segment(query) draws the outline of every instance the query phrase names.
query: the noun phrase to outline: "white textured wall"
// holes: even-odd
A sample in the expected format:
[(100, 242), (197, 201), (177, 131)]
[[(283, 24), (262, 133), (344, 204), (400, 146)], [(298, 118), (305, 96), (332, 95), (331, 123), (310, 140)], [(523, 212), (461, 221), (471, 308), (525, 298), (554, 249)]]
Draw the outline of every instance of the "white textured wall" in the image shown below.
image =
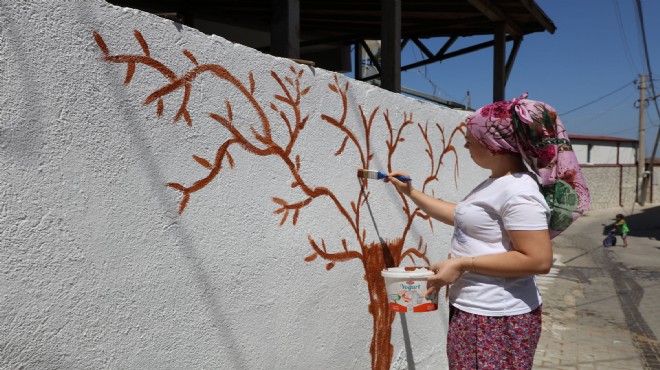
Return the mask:
[[(84, 368), (363, 369), (371, 367), (369, 347), (374, 331), (363, 264), (357, 259), (337, 263), (329, 271), (323, 258), (305, 261), (313, 252), (308, 238), (327, 246), (327, 252), (342, 253), (341, 239), (346, 239), (348, 250), (359, 250), (358, 238), (328, 196), (317, 196), (301, 210), (294, 226), (292, 210), (284, 224), (273, 197), (293, 204), (309, 197), (292, 184), (292, 171), (279, 156), (258, 156), (233, 143), (230, 148), (234, 169), (225, 156), (221, 173), (192, 196), (182, 214), (177, 213), (183, 194), (166, 183), (190, 186), (210, 173), (193, 155), (206, 159), (211, 167), (220, 147), (235, 137), (208, 113), (229, 117), (227, 102), (231, 105), (233, 126), (260, 149), (250, 128), (263, 135), (259, 113), (236, 85), (250, 89), (250, 72), (254, 81), (254, 102), (262, 108), (276, 142), (286, 143), (289, 135), (282, 117), (272, 106), (293, 122), (296, 113), (276, 96), (284, 93), (271, 74), (294, 79), (301, 70), (300, 84), (311, 88), (299, 105), (301, 117), (309, 117), (290, 154), (300, 156), (298, 173), (310, 187), (326, 187), (352, 216), (351, 202), (357, 200), (360, 189), (354, 172), (363, 165), (351, 140), (339, 156), (334, 156), (346, 135), (322, 116), (341, 117), (342, 99), (328, 85), (348, 86), (345, 126), (366, 149), (363, 115), (368, 122), (375, 109), (370, 139), (371, 167), (385, 170), (388, 162), (386, 112), (395, 129), (411, 116), (391, 165), (409, 170), (419, 188), (431, 169), (420, 128), (428, 124), (437, 159), (442, 146), (436, 124), (445, 129), (446, 139), (466, 114), (425, 104), (329, 73), (272, 57), (144, 13), (112, 6), (100, 1), (0, 1), (0, 196), (0, 368)], [(169, 83), (167, 77), (153, 68), (137, 63), (130, 84), (123, 85), (130, 63), (107, 61), (92, 33), (97, 32), (107, 45), (109, 55), (147, 55), (132, 31), (142, 34), (150, 55), (179, 77), (196, 67), (182, 52), (188, 49), (199, 63), (221, 65), (238, 85), (206, 72), (192, 81), (188, 106), (192, 126), (174, 118), (184, 99), (182, 87), (163, 97), (162, 115), (158, 117), (158, 103), (143, 104), (148, 96)], [(408, 332), (404, 332), (397, 316), (392, 325), (392, 368), (407, 368), (404, 334), (409, 336), (417, 369), (435, 369), (445, 367), (444, 340), (447, 312), (444, 306), (437, 312), (407, 315)], [(371, 182), (369, 204), (361, 203), (359, 222), (368, 242), (401, 237), (405, 222), (401, 199), (389, 184)], [(438, 179), (426, 188), (447, 199), (457, 200), (485, 175), (471, 163), (460, 136), (453, 138), (461, 165), (458, 181), (454, 182), (454, 154), (446, 154)], [(416, 247), (421, 236), (429, 246), (428, 257), (432, 262), (445, 256), (451, 228), (415, 218), (405, 240), (405, 248)]]
[[(583, 166), (582, 170), (591, 194), (591, 200), (590, 210), (613, 208), (622, 206), (627, 207), (634, 207), (637, 197), (637, 169), (636, 165), (615, 166), (609, 165), (604, 166), (595, 165), (591, 166)], [(660, 172), (657, 166), (654, 173), (652, 188), (647, 188), (646, 199), (647, 203), (657, 204), (660, 198), (660, 188), (658, 178)]]
[[(572, 146), (580, 164), (594, 164), (596, 165), (609, 164), (613, 165), (618, 164), (636, 164), (636, 149), (631, 142), (621, 142), (618, 148), (616, 142), (595, 141), (589, 142), (581, 140), (572, 141)], [(592, 145), (591, 152), (589, 154), (589, 145)]]
[(591, 201), (590, 210), (613, 208), (623, 205), (631, 205), (635, 200), (635, 176), (636, 170), (634, 166), (586, 166), (582, 168), (583, 174), (591, 195)]

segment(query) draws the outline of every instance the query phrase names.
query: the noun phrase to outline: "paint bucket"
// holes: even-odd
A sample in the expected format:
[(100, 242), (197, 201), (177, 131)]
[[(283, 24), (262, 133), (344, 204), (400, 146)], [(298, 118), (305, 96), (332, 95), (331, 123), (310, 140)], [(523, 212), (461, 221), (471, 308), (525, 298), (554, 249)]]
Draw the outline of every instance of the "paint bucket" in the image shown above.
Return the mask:
[(390, 311), (399, 312), (425, 312), (438, 310), (438, 299), (437, 292), (425, 298), (427, 287), (426, 277), (433, 275), (433, 272), (426, 268), (416, 268), (394, 267), (382, 271), (381, 274), (384, 277)]

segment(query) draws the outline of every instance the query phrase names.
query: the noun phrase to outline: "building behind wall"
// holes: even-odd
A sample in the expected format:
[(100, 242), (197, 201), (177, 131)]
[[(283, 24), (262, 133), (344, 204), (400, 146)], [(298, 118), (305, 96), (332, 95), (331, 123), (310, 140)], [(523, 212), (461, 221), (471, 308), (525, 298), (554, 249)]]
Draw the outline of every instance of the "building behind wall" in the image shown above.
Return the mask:
[[(604, 136), (570, 135), (572, 145), (582, 169), (586, 181), (592, 195), (591, 209), (600, 209), (629, 206), (636, 202), (638, 172), (637, 167), (637, 156), (638, 140)], [(650, 179), (652, 185), (648, 190), (646, 196), (646, 202), (653, 203), (657, 201), (657, 195), (660, 190), (658, 183), (658, 169), (655, 169)]]

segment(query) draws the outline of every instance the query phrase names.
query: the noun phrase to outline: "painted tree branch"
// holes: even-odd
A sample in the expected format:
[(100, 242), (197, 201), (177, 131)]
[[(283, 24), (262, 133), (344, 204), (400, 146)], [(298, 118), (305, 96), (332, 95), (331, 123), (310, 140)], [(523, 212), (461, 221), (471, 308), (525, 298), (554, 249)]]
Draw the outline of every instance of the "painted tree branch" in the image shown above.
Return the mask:
[[(424, 180), (421, 191), (425, 192), (428, 185), (434, 181), (438, 181), (439, 170), (442, 166), (445, 155), (449, 153), (453, 153), (455, 158), (454, 168), (455, 174), (454, 181), (457, 182), (458, 160), (456, 150), (452, 143), (457, 132), (463, 133), (462, 128), (462, 124), (453, 129), (449, 139), (446, 138), (445, 131), (443, 127), (438, 124), (435, 125), (439, 132), (442, 145), (442, 149), (437, 159), (435, 157), (434, 148), (429, 137), (428, 123), (424, 126), (418, 123), (418, 127), (427, 146), (425, 150), (429, 159), (429, 173)], [(433, 225), (431, 217), (425, 214), (417, 207), (411, 210), (409, 204), (403, 195), (401, 195), (404, 202), (403, 210), (408, 216), (407, 226), (405, 229), (404, 238), (415, 218), (418, 217), (428, 221), (430, 229), (433, 230)]]
[(414, 122), (412, 112), (408, 114), (404, 111), (404, 117), (402, 123), (396, 131), (396, 136), (394, 136), (394, 129), (391, 123), (389, 115), (389, 110), (386, 110), (383, 115), (389, 132), (389, 138), (386, 142), (386, 146), (388, 150), (387, 160), (388, 172), (390, 172), (393, 170), (392, 165), (392, 159), (395, 152), (399, 144), (400, 143), (405, 141), (405, 139), (402, 134), (403, 134), (404, 128), (410, 125)]
[[(194, 68), (179, 77), (163, 64), (150, 56), (148, 46), (140, 32), (135, 30), (134, 34), (145, 55), (111, 55), (107, 46), (100, 34), (94, 32), (94, 37), (104, 56), (103, 60), (114, 63), (124, 63), (128, 65), (126, 83), (130, 82), (137, 64), (143, 64), (155, 69), (165, 76), (169, 82), (149, 95), (145, 100), (145, 105), (158, 101), (158, 113), (162, 116), (163, 98), (179, 89), (184, 88), (184, 96), (175, 118), (175, 123), (182, 115), (191, 126), (192, 121), (187, 108), (190, 98), (191, 86), (195, 79), (204, 73), (210, 73), (233, 86), (247, 99), (258, 115), (261, 128), (259, 133), (253, 126), (249, 128), (255, 143), (241, 133), (234, 124), (231, 103), (226, 101), (226, 117), (213, 113), (209, 114), (210, 118), (218, 122), (230, 132), (233, 137), (222, 144), (217, 150), (213, 163), (201, 157), (193, 155), (195, 161), (209, 170), (208, 175), (188, 186), (178, 183), (169, 183), (166, 185), (181, 192), (182, 196), (179, 206), (179, 214), (184, 211), (189, 201), (191, 194), (202, 189), (214, 180), (221, 171), (225, 158), (233, 168), (233, 160), (229, 152), (230, 146), (237, 144), (248, 152), (260, 156), (275, 155), (280, 157), (289, 169), (294, 178), (292, 187), (299, 187), (308, 196), (306, 200), (289, 204), (280, 204), (285, 210), (294, 208), (294, 216), (314, 198), (325, 196), (329, 197), (342, 215), (358, 234), (352, 218), (333, 193), (325, 187), (310, 187), (300, 175), (300, 156), (291, 158), (291, 152), (300, 132), (305, 126), (309, 116), (301, 117), (299, 106), (302, 97), (310, 91), (311, 87), (301, 87), (300, 82), (305, 70), (296, 71), (292, 66), (293, 78), (288, 76), (283, 79), (273, 71), (271, 75), (282, 88), (283, 95), (275, 95), (275, 99), (290, 106), (294, 112), (294, 124), (292, 125), (285, 113), (272, 102), (269, 107), (279, 112), (289, 129), (289, 141), (285, 147), (278, 145), (272, 138), (270, 122), (263, 108), (254, 96), (256, 84), (252, 73), (249, 74), (249, 84), (245, 85), (225, 68), (214, 64), (200, 64), (191, 52), (184, 50), (184, 55), (194, 64)], [(294, 88), (293, 94), (284, 81)], [(287, 213), (278, 207), (276, 213)]]
[[(103, 60), (114, 63), (127, 63), (127, 70), (124, 84), (128, 85), (132, 80), (137, 64), (143, 64), (154, 69), (159, 72), (171, 82), (176, 79), (176, 74), (163, 64), (151, 57), (148, 46), (142, 35), (139, 31), (135, 30), (134, 36), (142, 48), (144, 55), (110, 55), (108, 47), (99, 33), (95, 32), (93, 34), (97, 44), (105, 56)], [(186, 84), (184, 87), (184, 95), (183, 100), (174, 118), (175, 124), (182, 117), (185, 119), (188, 125), (192, 125), (192, 121), (189, 113), (187, 107), (191, 92), (190, 85)], [(162, 99), (148, 99), (144, 104), (148, 104), (157, 100), (157, 116), (162, 116), (164, 108), (164, 103)], [(185, 55), (191, 55), (187, 50), (183, 50)], [(189, 59), (195, 60), (189, 56)]]
[[(322, 117), (325, 121), (338, 128), (346, 135), (336, 155), (342, 154), (347, 142), (351, 141), (361, 155), (363, 167), (368, 168), (373, 156), (371, 152), (371, 131), (375, 117), (378, 112), (377, 107), (367, 116), (363, 109), (359, 106), (365, 138), (364, 148), (353, 133), (344, 126), (345, 115), (340, 119), (327, 116)], [(388, 150), (388, 171), (392, 171), (392, 159), (399, 143), (405, 141), (403, 134), (405, 128), (414, 122), (412, 113), (404, 113), (404, 119), (401, 125), (395, 130), (390, 119), (388, 109), (383, 114), (389, 133), (389, 138), (385, 143)], [(415, 262), (414, 257), (420, 258), (428, 264), (428, 260), (425, 256), (426, 248), (421, 237), (417, 249), (411, 248), (403, 252), (400, 246), (388, 244), (389, 252), (396, 264), (400, 263), (402, 259), (408, 257)], [(400, 195), (406, 207), (405, 212), (408, 218), (403, 236), (404, 240), (415, 216), (428, 220), (431, 218), (416, 210), (410, 210), (405, 196)], [(369, 192), (360, 192), (357, 202), (352, 202), (351, 205), (356, 216), (356, 222), (359, 227), (360, 209), (367, 200)], [(329, 85), (332, 92), (337, 93), (342, 97), (343, 112), (347, 112), (346, 90), (341, 89), (337, 79), (334, 84)], [(359, 240), (364, 254), (367, 244), (365, 239), (361, 238)], [(368, 184), (366, 180), (362, 180), (362, 189), (366, 189)]]
[[(367, 241), (367, 231), (360, 226), (361, 211), (369, 199), (367, 180), (361, 180), (361, 187), (356, 200), (350, 202), (350, 208), (345, 207), (329, 188), (310, 185), (302, 176), (300, 155), (294, 153), (295, 146), (310, 117), (301, 112), (301, 101), (311, 90), (311, 86), (303, 86), (304, 69), (289, 68), (288, 72), (281, 74), (271, 71), (270, 75), (281, 90), (273, 95), (273, 100), (264, 105), (255, 97), (256, 83), (253, 73), (249, 72), (246, 83), (222, 66), (215, 64), (201, 64), (189, 50), (183, 50), (183, 54), (194, 66), (180, 76), (151, 56), (149, 47), (140, 32), (134, 30), (134, 36), (141, 48), (141, 54), (112, 55), (100, 34), (94, 33), (95, 40), (102, 52), (104, 62), (126, 64), (125, 85), (130, 84), (139, 64), (154, 69), (164, 76), (167, 82), (149, 94), (143, 104), (155, 104), (158, 117), (163, 115), (166, 98), (175, 92), (182, 90), (183, 95), (174, 116), (174, 123), (183, 118), (190, 127), (193, 122), (189, 109), (193, 84), (199, 76), (209, 74), (227, 84), (247, 100), (249, 109), (254, 109), (258, 122), (236, 126), (232, 103), (225, 99), (224, 113), (209, 113), (212, 122), (217, 123), (226, 130), (230, 137), (219, 146), (212, 161), (197, 155), (192, 155), (193, 160), (209, 172), (189, 186), (173, 182), (166, 185), (180, 192), (179, 213), (183, 213), (190, 200), (191, 195), (209, 185), (228, 164), (231, 169), (235, 164), (229, 150), (238, 147), (255, 156), (275, 156), (286, 166), (293, 179), (290, 185), (303, 193), (302, 199), (290, 201), (277, 197), (270, 198), (277, 206), (273, 213), (280, 216), (280, 226), (289, 220), (296, 226), (301, 211), (319, 197), (327, 197), (351, 227), (360, 250), (349, 249), (349, 243), (346, 238), (341, 238), (341, 246), (334, 246), (332, 253), (322, 238), (319, 243), (307, 235), (313, 253), (304, 258), (307, 263), (319, 257), (327, 262), (326, 270), (332, 269), (336, 263), (357, 259), (362, 262), (369, 291), (369, 311), (374, 319), (374, 334), (371, 345), (372, 367), (379, 369), (389, 369), (393, 348), (389, 342), (394, 314), (387, 309), (387, 296), (380, 272), (384, 266), (398, 265), (408, 257), (415, 265), (420, 260), (429, 264), (426, 254), (428, 246), (420, 236), (417, 247), (404, 249), (406, 237), (415, 218), (427, 220), (432, 226), (431, 219), (418, 208), (411, 209), (406, 198), (402, 195), (404, 213), (407, 218), (402, 235), (390, 240)], [(338, 129), (343, 139), (334, 156), (340, 156), (350, 144), (356, 148), (362, 168), (368, 168), (374, 156), (372, 152), (372, 130), (380, 111), (378, 106), (368, 112), (359, 104), (360, 122), (354, 126), (365, 131), (358, 136), (347, 124), (349, 82), (341, 83), (336, 74), (327, 87), (340, 98), (341, 112), (338, 116), (321, 115), (321, 120)], [(417, 125), (426, 143), (426, 149), (431, 165), (423, 185), (423, 190), (432, 181), (437, 181), (440, 167), (446, 154), (453, 151), (457, 163), (456, 152), (452, 144), (456, 132), (463, 132), (461, 128), (454, 129), (447, 141), (443, 127), (435, 124), (441, 135), (442, 151), (436, 159), (430, 140), (427, 126)], [(414, 123), (412, 113), (404, 113), (403, 121), (396, 129), (390, 119), (389, 110), (383, 113), (390, 137), (385, 142), (387, 150), (387, 170), (392, 171), (392, 161), (400, 143), (405, 141), (404, 129)], [(276, 114), (286, 132), (281, 144), (273, 138), (270, 117), (265, 113), (268, 107)]]
[(349, 250), (347, 242), (344, 238), (341, 241), (344, 252), (332, 253), (327, 252), (327, 248), (323, 239), (321, 241), (321, 247), (316, 243), (311, 236), (308, 236), (308, 240), (314, 252), (305, 258), (306, 263), (315, 260), (319, 255), (323, 260), (331, 261), (326, 266), (326, 270), (330, 270), (334, 267), (336, 262), (341, 262), (353, 259), (363, 259), (363, 255), (357, 251)]
[(349, 139), (354, 145), (360, 155), (360, 158), (363, 168), (366, 168), (368, 163), (367, 157), (364, 152), (355, 134), (350, 129), (345, 126), (345, 121), (348, 108), (347, 97), (346, 93), (348, 89), (348, 83), (345, 84), (343, 88), (341, 87), (336, 74), (334, 77), (334, 84), (328, 84), (329, 89), (334, 93), (340, 95), (342, 106), (342, 116), (338, 119), (334, 118), (324, 114), (321, 115), (321, 119), (338, 128), (343, 133), (346, 135), (342, 142), (341, 146), (335, 154), (335, 156), (339, 156), (344, 150)]

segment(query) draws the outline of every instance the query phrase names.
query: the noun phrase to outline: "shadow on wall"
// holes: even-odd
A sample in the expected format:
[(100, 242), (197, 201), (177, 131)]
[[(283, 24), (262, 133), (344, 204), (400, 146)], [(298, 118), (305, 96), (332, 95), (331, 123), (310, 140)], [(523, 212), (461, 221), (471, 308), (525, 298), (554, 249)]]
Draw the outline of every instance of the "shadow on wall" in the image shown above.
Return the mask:
[[(646, 238), (660, 241), (660, 206), (653, 207), (644, 209), (632, 215), (624, 215), (630, 230), (629, 234), (630, 236)], [(613, 227), (615, 220), (614, 218), (615, 214), (612, 214), (612, 222), (603, 227), (602, 235), (606, 235), (608, 231)]]
[[(103, 56), (102, 61), (126, 66), (125, 85), (129, 85), (138, 69), (154, 69), (170, 81), (163, 87), (159, 81), (153, 83), (153, 91), (142, 104), (155, 106), (157, 117), (163, 116), (165, 103), (171, 103), (173, 91), (182, 91), (183, 99), (174, 103), (179, 108), (172, 121), (184, 120), (190, 128), (194, 125), (188, 102), (200, 98), (192, 94), (193, 86), (202, 74), (216, 78), (243, 97), (259, 118), (257, 123), (245, 121), (238, 115), (234, 116), (231, 95), (216, 97), (224, 101), (224, 111), (207, 114), (232, 136), (218, 146), (215, 157), (208, 159), (192, 154), (194, 160), (208, 171), (205, 177), (192, 181), (191, 186), (183, 182), (170, 182), (165, 185), (182, 193), (177, 213), (182, 214), (190, 202), (192, 195), (220, 177), (235, 165), (230, 149), (235, 153), (239, 149), (256, 157), (277, 157), (290, 170), (291, 187), (301, 191), (301, 198), (292, 202), (278, 197), (271, 197), (277, 208), (273, 213), (281, 215), (280, 227), (289, 219), (295, 227), (300, 213), (318, 198), (328, 198), (354, 234), (354, 239), (343, 239), (338, 242), (315, 239), (310, 231), (308, 239), (312, 252), (304, 258), (304, 262), (326, 261), (326, 270), (330, 270), (338, 263), (357, 259), (362, 262), (370, 300), (368, 311), (373, 320), (373, 334), (370, 347), (373, 369), (389, 369), (393, 355), (391, 328), (396, 314), (389, 310), (387, 294), (381, 272), (384, 267), (398, 266), (405, 260), (416, 266), (430, 264), (426, 255), (428, 244), (421, 235), (413, 244), (405, 242), (412, 238), (409, 233), (414, 221), (425, 222), (433, 229), (430, 216), (423, 213), (400, 193), (403, 215), (406, 221), (399, 236), (388, 240), (369, 240), (360, 216), (370, 197), (366, 178), (361, 180), (361, 190), (350, 204), (345, 204), (329, 187), (315, 186), (304, 178), (302, 168), (303, 156), (294, 149), (311, 116), (305, 112), (303, 101), (313, 86), (307, 84), (305, 70), (293, 65), (283, 71), (269, 71), (271, 79), (256, 79), (252, 71), (242, 80), (221, 64), (200, 64), (195, 56), (188, 50), (181, 51), (190, 60), (189, 70), (179, 74), (151, 55), (150, 47), (140, 32), (136, 30), (133, 35), (143, 52), (135, 54), (112, 54), (101, 34), (94, 32), (93, 36)], [(429, 184), (439, 180), (446, 159), (454, 158), (454, 182), (457, 178), (458, 158), (453, 141), (464, 137), (464, 124), (448, 129), (439, 124), (415, 123), (412, 112), (404, 112), (402, 121), (395, 121), (388, 110), (377, 106), (370, 110), (360, 104), (349, 106), (349, 81), (340, 81), (336, 74), (327, 85), (325, 93), (336, 98), (341, 109), (332, 115), (320, 114), (320, 121), (335, 128), (343, 139), (334, 155), (340, 157), (348, 146), (359, 156), (358, 160), (362, 168), (369, 168), (374, 156), (370, 139), (373, 127), (383, 127), (389, 135), (384, 144), (387, 151), (387, 173), (392, 171), (392, 161), (400, 143), (406, 140), (408, 132), (417, 128), (418, 134), (427, 145), (425, 149), (429, 163), (429, 171), (420, 190), (425, 191)], [(263, 100), (256, 92), (257, 82), (261, 85), (271, 84), (277, 88), (271, 101)], [(349, 118), (351, 110), (360, 112), (357, 132)], [(272, 134), (274, 125), (283, 125), (287, 134), (282, 138)], [(206, 274), (200, 271), (199, 279), (207, 291), (212, 285)], [(212, 296), (208, 304), (215, 308), (219, 303)], [(196, 257), (193, 247), (189, 245), (189, 255)], [(234, 363), (244, 363), (242, 358), (236, 356)], [(218, 316), (221, 323), (225, 318)]]

